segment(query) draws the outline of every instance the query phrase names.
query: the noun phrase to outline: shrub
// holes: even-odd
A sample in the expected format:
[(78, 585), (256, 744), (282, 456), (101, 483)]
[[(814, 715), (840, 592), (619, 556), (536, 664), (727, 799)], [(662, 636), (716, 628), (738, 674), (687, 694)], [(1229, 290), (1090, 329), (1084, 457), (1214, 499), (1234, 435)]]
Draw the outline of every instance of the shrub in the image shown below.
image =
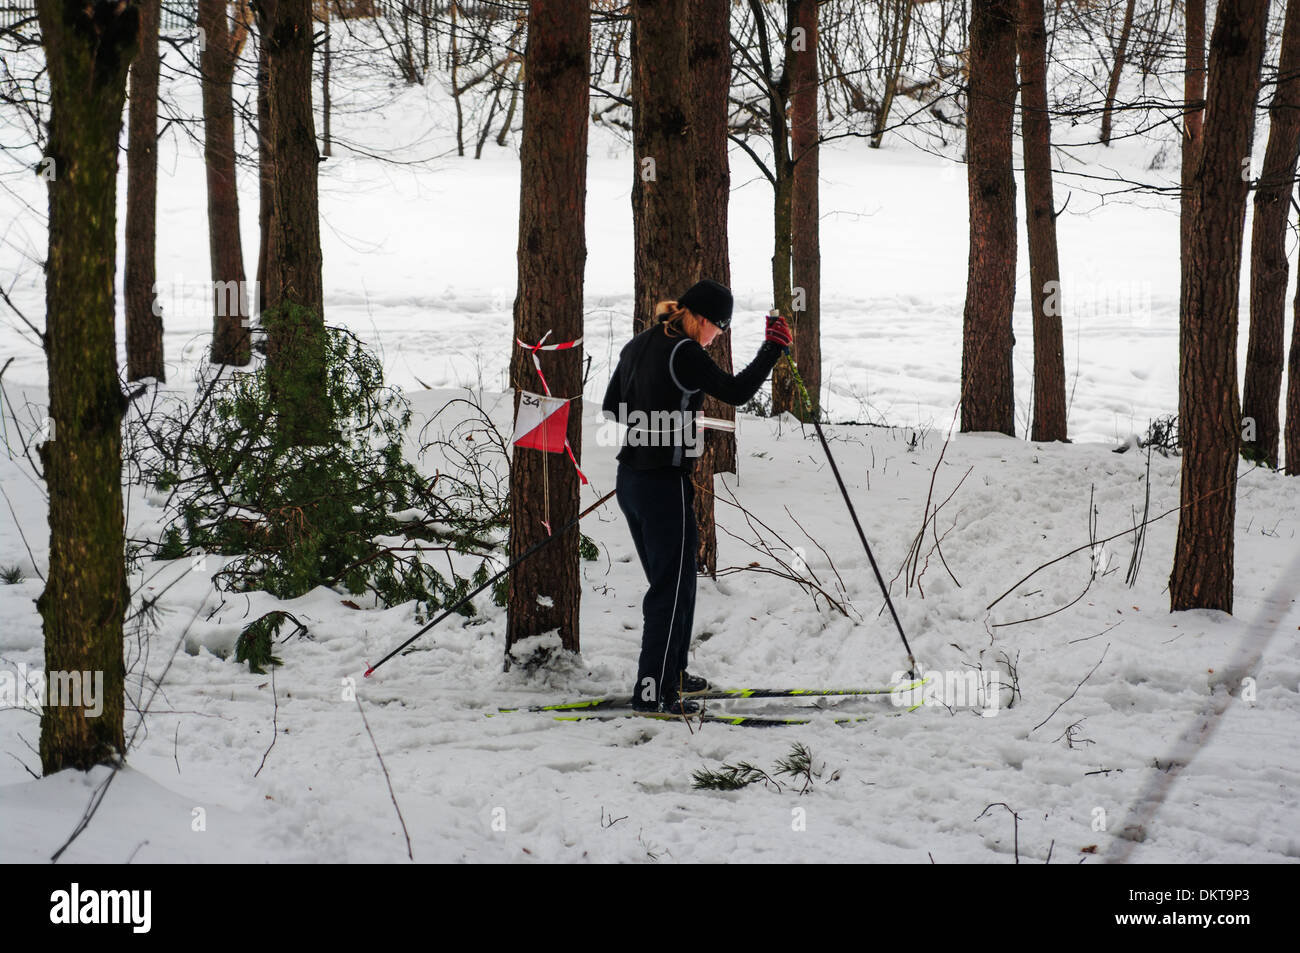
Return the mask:
[[(135, 443), (146, 448), (137, 460), (143, 478), (169, 494), (170, 522), (155, 549), (157, 558), (177, 558), (197, 550), (235, 557), (216, 575), (220, 587), (232, 591), (263, 590), (280, 598), (295, 598), (320, 585), (358, 594), (371, 592), (387, 607), (415, 599), (427, 611), (453, 603), (471, 589), (471, 581), (453, 573), (448, 580), (424, 558), (432, 552), (491, 551), (490, 533), (505, 517), (446, 502), (436, 493), (438, 478), (425, 479), (403, 455), (403, 442), (412, 416), (403, 395), (383, 383), (381, 364), (352, 333), (339, 329), (327, 329), (324, 336), (325, 373), (308, 369), (325, 387), (315, 400), (320, 413), (314, 441), (303, 446), (301, 422), (294, 433), (279, 419), (275, 392), (296, 386), (293, 381), (269, 380), (265, 363), (248, 372), (208, 366), (201, 370), (199, 396), (192, 407), (181, 399), (140, 421)], [(486, 564), (482, 562), (472, 578), (486, 580)], [(302, 407), (302, 393), (294, 395), (297, 409)], [(471, 604), (461, 614), (473, 615)]]

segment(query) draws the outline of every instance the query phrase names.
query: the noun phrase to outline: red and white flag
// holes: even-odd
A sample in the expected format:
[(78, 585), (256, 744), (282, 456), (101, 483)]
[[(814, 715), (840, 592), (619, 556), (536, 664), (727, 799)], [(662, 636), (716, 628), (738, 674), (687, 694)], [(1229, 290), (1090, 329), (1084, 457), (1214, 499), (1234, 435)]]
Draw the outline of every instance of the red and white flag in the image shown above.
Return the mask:
[(569, 399), (520, 391), (520, 399), (512, 445), (556, 453), (565, 453), (567, 438)]

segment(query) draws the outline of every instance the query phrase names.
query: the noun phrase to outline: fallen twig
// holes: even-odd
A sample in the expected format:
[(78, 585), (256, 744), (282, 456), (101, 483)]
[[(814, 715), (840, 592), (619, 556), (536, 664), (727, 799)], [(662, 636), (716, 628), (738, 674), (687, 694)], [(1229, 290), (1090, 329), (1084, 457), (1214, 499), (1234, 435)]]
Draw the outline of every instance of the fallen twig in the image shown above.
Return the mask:
[(278, 737), (278, 696), (275, 683), (275, 670), (272, 666), (270, 670), (273, 698), (273, 734), (270, 744), (264, 753), (258, 769), (254, 772), (254, 777), (258, 776), (265, 765), (266, 760)]
[(367, 720), (359, 697), (355, 697), (357, 706), (362, 718), (364, 726), (374, 748), (387, 784), (393, 804), (401, 825), (408, 849), (408, 858), (413, 860), (413, 853), (409, 834), (392, 786), (391, 779), (387, 770), (381, 754)]
[(1076, 686), (1069, 696), (1060, 703), (1044, 721), (1035, 726), (1031, 731), (1036, 730), (1049, 721), (1067, 702), (1073, 698), (1079, 689), (1091, 676), (1102, 663), (1111, 643), (1108, 643), (1097, 663), (1093, 667), (1087, 675)]

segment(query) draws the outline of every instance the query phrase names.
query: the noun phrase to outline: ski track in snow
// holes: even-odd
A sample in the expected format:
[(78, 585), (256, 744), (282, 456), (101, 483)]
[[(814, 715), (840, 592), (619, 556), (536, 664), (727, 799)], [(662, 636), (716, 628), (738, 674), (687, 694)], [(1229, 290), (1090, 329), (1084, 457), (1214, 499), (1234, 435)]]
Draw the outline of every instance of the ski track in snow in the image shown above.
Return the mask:
[[(91, 825), (65, 855), (70, 861), (402, 861), (407, 851), (375, 753), (348, 690), (359, 694), (410, 832), (416, 860), (542, 862), (830, 861), (1011, 862), (1014, 824), (998, 801), (1020, 813), (1020, 859), (1071, 863), (1130, 852), (1136, 862), (1295, 862), (1300, 855), (1300, 769), (1293, 740), (1300, 711), (1300, 613), (1292, 589), (1281, 607), (1262, 602), (1298, 549), (1300, 482), (1239, 465), (1235, 614), (1167, 611), (1176, 516), (1151, 524), (1136, 586), (1124, 584), (1132, 537), (1106, 544), (1103, 573), (1071, 608), (1025, 623), (1076, 600), (1090, 580), (1087, 550), (1040, 572), (988, 612), (984, 607), (1029, 570), (1086, 542), (1091, 489), (1102, 537), (1131, 528), (1145, 493), (1145, 455), (1109, 448), (1177, 404), (1177, 218), (1166, 208), (1110, 204), (1060, 218), (1072, 444), (1059, 447), (986, 434), (955, 436), (937, 464), (958, 396), (965, 255), (965, 180), (908, 151), (837, 145), (823, 154), (823, 340), (825, 397), (833, 419), (893, 424), (826, 428), (885, 578), (894, 578), (919, 527), (933, 468), (936, 504), (971, 470), (937, 519), (945, 566), (932, 554), (917, 588), (893, 582), (894, 603), (917, 656), (933, 671), (1014, 664), (1021, 696), (993, 717), (929, 706), (907, 714), (883, 701), (828, 700), (844, 715), (875, 713), (868, 723), (763, 730), (630, 720), (565, 724), (527, 712), (484, 717), (497, 707), (627, 691), (637, 663), (643, 578), (618, 511), (611, 503), (583, 523), (602, 557), (583, 566), (582, 660), (537, 682), (500, 669), (505, 613), (480, 597), (477, 618), (447, 620), (367, 680), (360, 673), (419, 627), (410, 607), (352, 610), (324, 589), (283, 604), (262, 594), (215, 595), (210, 579), (223, 563), (144, 563), (155, 592), (171, 582), (155, 632), (127, 634), (128, 689), (138, 702), (180, 647), (123, 770)], [(339, 157), (321, 168), (327, 316), (380, 348), (391, 380), (409, 391), (417, 429), (450, 398), (478, 391), (508, 434), (511, 402), (501, 393), (510, 352), (518, 178), (515, 155), (491, 148), (482, 161), (440, 159), (429, 173)], [(722, 478), (743, 504), (784, 536), (833, 592), (835, 571), (784, 508), (831, 554), (856, 619), (845, 619), (787, 581), (743, 571), (700, 580), (692, 669), (728, 686), (883, 685), (907, 663), (819, 444), (790, 419), (743, 418), (739, 475)], [(600, 128), (592, 129), (585, 320), (588, 408), (598, 399), (630, 324), (631, 242), (626, 152)], [(66, 839), (105, 769), (34, 781), (37, 714), (0, 709), (1, 861), (44, 861)], [(36, 569), (48, 563), (43, 497), (24, 460), (1, 455), (0, 476), (18, 519), (0, 510), (0, 565), (22, 564), (26, 580), (0, 589), (0, 672), (43, 663)], [(738, 164), (731, 220), (737, 363), (758, 349), (770, 251), (768, 192)], [(187, 145), (163, 168), (158, 277), (190, 287), (208, 277), (201, 162)], [(745, 759), (767, 769), (797, 741), (808, 744), (824, 774), (811, 793), (693, 791), (691, 771)], [(274, 682), (226, 659), (243, 624), (277, 605), (304, 619), (313, 637), (281, 645)], [(167, 297), (165, 345), (175, 389), (188, 389), (208, 331), (202, 295), (192, 290)], [(44, 355), (9, 322), (0, 331), (8, 395), (25, 427), (44, 405)], [(1216, 732), (1175, 779), (1148, 829), (1124, 833), (1184, 733), (1197, 734), (1247, 675), (1257, 680), (1256, 700), (1229, 699)], [(445, 122), (446, 103), (413, 89), (390, 108), (348, 117), (360, 142), (379, 126)], [(1139, 310), (1070, 308), (1070, 269), (1137, 292)], [(30, 316), (42, 314), (40, 272), (10, 245), (0, 250), (5, 287)], [(582, 455), (589, 501), (613, 488), (614, 462), (589, 411)], [(1018, 428), (1027, 417), (1031, 331), (1023, 286), (1016, 313)], [(1179, 461), (1152, 457), (1151, 514), (1177, 506)], [(1254, 672), (1231, 670), (1260, 612), (1277, 631)], [(158, 532), (162, 512), (133, 487), (128, 531)], [(255, 177), (241, 171), (245, 259), (256, 246)], [(772, 560), (720, 531), (720, 567)], [(746, 540), (753, 536), (738, 512), (719, 504), (719, 524)], [(719, 710), (778, 712), (781, 704), (734, 702)], [(1047, 718), (1104, 655), (1104, 661), (1059, 712)], [(40, 248), (41, 224), (26, 221), (23, 233)], [(42, 196), (24, 179), (22, 197), (41, 208)]]

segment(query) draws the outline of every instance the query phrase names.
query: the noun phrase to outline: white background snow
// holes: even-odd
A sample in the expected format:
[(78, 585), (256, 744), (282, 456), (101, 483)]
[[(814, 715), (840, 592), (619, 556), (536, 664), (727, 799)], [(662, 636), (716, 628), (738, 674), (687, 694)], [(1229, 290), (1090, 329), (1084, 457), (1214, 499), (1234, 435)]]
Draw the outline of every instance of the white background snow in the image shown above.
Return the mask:
[[(937, 517), (947, 569), (935, 554), (916, 589), (893, 583), (894, 600), (916, 656), (932, 670), (1014, 670), (1020, 693), (993, 717), (931, 705), (905, 714), (885, 701), (832, 700), (839, 714), (870, 719), (767, 730), (638, 721), (563, 723), (532, 713), (485, 717), (499, 707), (629, 691), (639, 645), (643, 579), (626, 527), (612, 501), (585, 522), (602, 555), (583, 565), (582, 662), (538, 681), (502, 669), (504, 613), (480, 596), (478, 618), (448, 620), (366, 681), (360, 673), (419, 627), (411, 607), (353, 610), (325, 589), (281, 605), (308, 624), (313, 638), (280, 645), (284, 666), (263, 677), (226, 658), (241, 627), (277, 601), (215, 593), (210, 578), (223, 561), (150, 563), (131, 582), (163, 595), (157, 629), (127, 638), (130, 695), (152, 707), (126, 720), (135, 745), (91, 825), (63, 856), (72, 861), (403, 861), (408, 853), (383, 774), (350, 689), (354, 684), (420, 861), (808, 861), (1011, 862), (1014, 824), (999, 801), (1018, 811), (1020, 859), (1277, 862), (1300, 859), (1300, 608), (1296, 604), (1300, 481), (1239, 463), (1235, 614), (1167, 611), (1176, 514), (1150, 525), (1136, 585), (1125, 584), (1133, 536), (1113, 540), (1094, 558), (1087, 549), (1037, 574), (989, 611), (985, 607), (1035, 567), (1087, 543), (1090, 491), (1101, 538), (1131, 529), (1147, 492), (1145, 455), (1111, 448), (1177, 405), (1177, 209), (1154, 196), (1102, 199), (1061, 175), (1056, 202), (1075, 192), (1059, 222), (1072, 445), (991, 435), (948, 435), (958, 395), (967, 231), (965, 168), (890, 139), (879, 151), (845, 138), (822, 151), (823, 401), (832, 417), (891, 426), (828, 425), (832, 448), (887, 580), (895, 576), (920, 525), (933, 471), (935, 503), (961, 485)], [(438, 88), (390, 89), (380, 80), (336, 90), (335, 130), (422, 163), (402, 166), (338, 151), (320, 169), (326, 315), (380, 349), (391, 381), (407, 389), (419, 427), (450, 398), (472, 391), (509, 433), (510, 397), (502, 392), (510, 349), (519, 184), (517, 151), (489, 144), (482, 160), (454, 157), (447, 99)], [(832, 613), (791, 582), (746, 571), (700, 580), (692, 669), (725, 686), (884, 686), (907, 662), (816, 436), (790, 419), (743, 418), (739, 473), (718, 483), (789, 541), (821, 578), (842, 575), (857, 618)], [(589, 358), (584, 504), (613, 489), (615, 448), (600, 444), (593, 413), (632, 320), (631, 155), (605, 128), (592, 127), (588, 170), (585, 353)], [(208, 260), (201, 149), (169, 136), (161, 143), (158, 272), (164, 291), (169, 388), (187, 389), (210, 330), (201, 292)], [(0, 861), (44, 861), (67, 839), (106, 769), (39, 779), (37, 712), (0, 709)], [(1, 454), (0, 565), (21, 564), (26, 580), (0, 588), (0, 672), (44, 664), (37, 597), (48, 551), (43, 495), (25, 459)], [(770, 189), (743, 153), (734, 149), (730, 236), (737, 361), (757, 350), (770, 294)], [(9, 176), (0, 198), (0, 279), (29, 317), (43, 315), (42, 249), (44, 192), (34, 176)], [(754, 786), (734, 794), (692, 790), (692, 771), (744, 760), (768, 769), (796, 740), (809, 746), (824, 776), (806, 795)], [(45, 401), (43, 352), (8, 313), (0, 337), (6, 396), (25, 427)], [(1019, 432), (1025, 432), (1033, 341), (1023, 289), (1029, 274), (1021, 235), (1015, 369)], [(1179, 459), (1152, 457), (1151, 514), (1178, 506)], [(1108, 166), (1167, 183), (1177, 167), (1148, 170), (1149, 154), (1127, 141), (1104, 154)], [(243, 249), (251, 274), (256, 254), (256, 177), (242, 170)], [(772, 565), (742, 541), (721, 532), (719, 566)], [(133, 487), (128, 530), (156, 532), (163, 513)], [(744, 540), (753, 533), (733, 507), (719, 505), (718, 523)], [(790, 707), (754, 702), (725, 709), (773, 713)], [(197, 88), (176, 93), (197, 109)]]

